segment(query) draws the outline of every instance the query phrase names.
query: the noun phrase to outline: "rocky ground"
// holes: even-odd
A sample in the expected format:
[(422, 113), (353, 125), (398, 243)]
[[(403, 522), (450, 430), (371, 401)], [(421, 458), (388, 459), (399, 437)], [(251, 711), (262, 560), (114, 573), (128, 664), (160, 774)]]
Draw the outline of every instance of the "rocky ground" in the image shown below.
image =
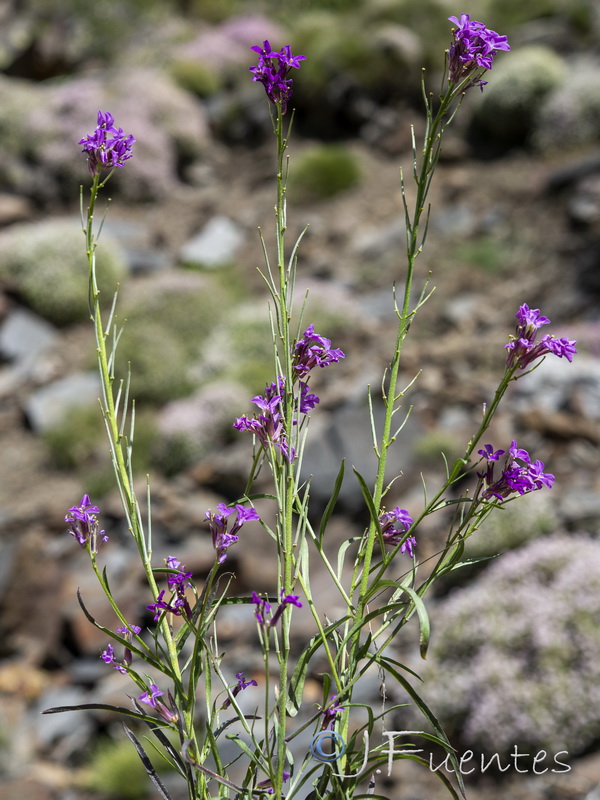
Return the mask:
[[(550, 316), (554, 334), (577, 339), (579, 354), (574, 363), (548, 363), (513, 388), (489, 435), (497, 446), (517, 438), (558, 477), (544, 502), (557, 530), (597, 534), (600, 517), (600, 335), (598, 262), (600, 234), (600, 158), (594, 149), (541, 158), (516, 150), (495, 161), (479, 161), (460, 136), (450, 134), (432, 193), (432, 213), (426, 249), (420, 258), (419, 290), (429, 271), (436, 290), (415, 319), (404, 357), (403, 376), (407, 384), (420, 373), (405, 402), (414, 407), (393, 458), (392, 471), (403, 476), (395, 485), (392, 504), (416, 509), (422, 501), (421, 472), (432, 485), (444, 475), (439, 449), (453, 452), (467, 441), (502, 372), (505, 345), (522, 301)], [(56, 420), (69, 419), (77, 399), (96, 397), (97, 385), (88, 372), (93, 333), (85, 322), (61, 327), (32, 312), (9, 284), (0, 296), (0, 553), (0, 742), (0, 800), (84, 800), (95, 795), (85, 788), (85, 765), (98, 735), (117, 730), (106, 715), (39, 715), (43, 708), (80, 702), (123, 702), (123, 685), (98, 657), (106, 641), (84, 620), (75, 598), (79, 586), (92, 613), (102, 616), (106, 609), (83, 554), (64, 530), (63, 515), (88, 489), (80, 472), (56, 468), (43, 435)], [(312, 475), (315, 510), (324, 507), (341, 456), (368, 476), (373, 467), (365, 401), (367, 384), (378, 386), (393, 344), (395, 318), (390, 285), (404, 279), (400, 167), (409, 165), (407, 119), (397, 119), (398, 139), (385, 150), (358, 139), (348, 144), (361, 164), (362, 182), (354, 189), (319, 203), (289, 205), (289, 242), (309, 224), (299, 255), (298, 289), (344, 318), (334, 342), (348, 354), (334, 374), (318, 376), (314, 387), (322, 398), (303, 468)], [(268, 141), (251, 148), (214, 142), (196, 166), (194, 178), (150, 203), (133, 204), (117, 196), (109, 212), (107, 231), (124, 249), (129, 275), (124, 291), (130, 296), (182, 280), (178, 266), (195, 258), (218, 272), (235, 259), (240, 290), (258, 309), (267, 307), (257, 269), (262, 263), (257, 227), (271, 246), (273, 149)], [(213, 551), (202, 521), (205, 510), (241, 491), (251, 445), (230, 436), (173, 478), (151, 470), (156, 562), (174, 551), (201, 582), (212, 562)], [(570, 772), (473, 776), (466, 779), (469, 797), (523, 800), (599, 800), (600, 756), (592, 751), (570, 763)], [(110, 490), (100, 502), (111, 540), (104, 555), (122, 604), (133, 619), (141, 619), (140, 578), (116, 493)], [(275, 558), (257, 530), (240, 540), (231, 562), (239, 592), (273, 590)], [(432, 800), (445, 796), (435, 775), (406, 760), (389, 778), (377, 777), (377, 790), (395, 800)], [(337, 543), (360, 529), (366, 516), (358, 487), (347, 477), (330, 535)], [(242, 616), (229, 615), (220, 637), (232, 656), (259, 667), (252, 628)], [(39, 221), (42, 213), (23, 198), (0, 193), (0, 224), (8, 231), (15, 223)], [(441, 532), (426, 520), (418, 548), (423, 557), (434, 552)], [(310, 143), (292, 137), (289, 156), (296, 159)], [(78, 226), (77, 204), (66, 205), (59, 214)], [(378, 680), (365, 687), (365, 702), (378, 702)], [(215, 323), (240, 309), (214, 306)], [(299, 643), (309, 634), (301, 615), (295, 634)], [(248, 397), (240, 397), (236, 415), (249, 411)]]

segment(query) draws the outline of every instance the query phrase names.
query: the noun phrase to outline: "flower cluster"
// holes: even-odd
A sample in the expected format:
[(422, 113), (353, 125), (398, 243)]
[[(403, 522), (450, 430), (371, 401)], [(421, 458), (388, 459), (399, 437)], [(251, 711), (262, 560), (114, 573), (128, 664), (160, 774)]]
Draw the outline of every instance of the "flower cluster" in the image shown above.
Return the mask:
[(149, 705), (153, 708), (158, 711), (161, 716), (168, 722), (175, 722), (180, 718), (175, 708), (171, 697), (172, 711), (158, 698), (165, 695), (156, 684), (151, 683), (147, 691), (141, 694), (138, 698), (139, 702)]
[(230, 696), (227, 697), (223, 703), (220, 710), (226, 710), (231, 704), (231, 698), (235, 698), (240, 692), (251, 686), (258, 686), (257, 681), (253, 679), (246, 681), (243, 671), (236, 674), (237, 684), (230, 691)]
[(122, 128), (114, 127), (114, 118), (110, 113), (98, 111), (98, 123), (94, 133), (81, 139), (78, 143), (83, 146), (82, 152), (86, 153), (90, 172), (93, 176), (98, 175), (105, 169), (111, 169), (124, 166), (124, 162), (133, 156), (132, 145), (136, 141), (133, 135), (126, 135)]
[[(457, 26), (453, 31), (454, 41), (449, 49), (448, 56), (449, 81), (455, 85), (461, 83), (477, 69), (492, 69), (493, 59), (498, 50), (510, 51), (510, 47), (506, 36), (502, 36), (487, 28), (483, 23), (471, 20), (469, 14), (461, 14), (460, 20), (454, 16), (447, 18)], [(475, 78), (466, 88), (479, 84), (482, 91), (487, 82)]]
[[(291, 605), (301, 608), (302, 604), (299, 599), (298, 595), (290, 594), (284, 596), (282, 591), (281, 600), (274, 614), (270, 615), (271, 609), (271, 605), (267, 600), (262, 598), (254, 591), (251, 600), (256, 606), (254, 613), (257, 620), (260, 625), (268, 625), (273, 628), (279, 620), (286, 606)], [(267, 615), (271, 616), (267, 620)]]
[(546, 334), (536, 343), (537, 331), (543, 326), (550, 323), (549, 319), (541, 314), (539, 309), (530, 309), (527, 304), (522, 304), (516, 315), (518, 324), (515, 335), (511, 336), (511, 340), (505, 347), (509, 352), (507, 363), (508, 368), (516, 367), (523, 369), (544, 355), (552, 354), (561, 358), (565, 357), (571, 363), (576, 352), (576, 341), (567, 339), (566, 337), (556, 338), (550, 334)]
[[(413, 520), (405, 509), (397, 507), (391, 511), (382, 513), (379, 518), (383, 538), (385, 543), (394, 546), (398, 545), (402, 540), (413, 523)], [(413, 549), (417, 544), (415, 536), (408, 536), (402, 544), (400, 549), (401, 553), (408, 553), (411, 558), (414, 558)]]
[(259, 407), (260, 413), (252, 418), (244, 415), (236, 420), (232, 427), (240, 431), (250, 431), (255, 434), (266, 451), (272, 445), (276, 446), (288, 461), (292, 462), (295, 457), (295, 449), (289, 446), (284, 425), (284, 419), (281, 409), (281, 405), (285, 391), (285, 379), (279, 375), (277, 382), (267, 385), (264, 396), (259, 395), (252, 398), (252, 402)]
[(171, 590), (171, 597), (169, 603), (163, 599), (167, 590), (161, 590), (156, 599), (156, 602), (146, 606), (148, 610), (154, 613), (154, 622), (159, 619), (163, 611), (168, 611), (180, 617), (183, 613), (189, 620), (192, 616), (192, 612), (188, 601), (185, 594), (186, 587), (191, 586), (192, 572), (185, 572), (185, 566), (174, 557), (170, 555), (166, 560), (166, 564), (168, 568), (175, 571), (168, 574), (167, 582)]
[[(227, 548), (236, 543), (239, 539), (238, 533), (245, 521), (261, 519), (253, 507), (247, 508), (239, 504), (231, 508), (220, 502), (217, 506), (217, 514), (207, 510), (205, 518), (209, 523), (213, 543), (217, 556), (218, 563), (222, 564), (227, 558)], [(228, 531), (228, 518), (236, 512), (236, 518), (231, 528)]]
[(543, 462), (539, 460), (533, 462), (527, 450), (518, 447), (517, 442), (513, 440), (509, 449), (506, 461), (499, 477), (495, 476), (495, 466), (501, 456), (507, 455), (505, 450), (493, 450), (492, 445), (486, 444), (478, 453), (487, 463), (486, 471), (478, 474), (480, 481), (480, 487), (486, 485), (482, 497), (488, 499), (494, 497), (502, 501), (510, 495), (516, 493), (522, 495), (528, 492), (546, 487), (551, 488), (555, 480), (554, 475), (543, 472), (544, 466)]
[(281, 52), (273, 51), (268, 40), (264, 40), (263, 47), (253, 45), (251, 49), (259, 54), (258, 65), (249, 68), (253, 75), (252, 80), (263, 84), (269, 100), (275, 104), (280, 104), (282, 113), (286, 112), (288, 102), (292, 94), (292, 79), (287, 77), (292, 68), (300, 69), (300, 61), (307, 59), (304, 55), (293, 56), (289, 45), (284, 46)]
[(301, 339), (295, 344), (293, 355), (293, 369), (300, 375), (305, 376), (313, 367), (318, 366), (322, 368), (331, 364), (339, 362), (345, 355), (341, 349), (332, 349), (330, 340), (314, 332), (314, 324), (310, 324), (304, 332)]
[[(241, 431), (250, 431), (256, 435), (266, 451), (272, 445), (279, 449), (290, 463), (294, 460), (296, 454), (294, 448), (289, 445), (285, 428), (285, 422), (282, 410), (286, 388), (286, 379), (282, 376), (278, 376), (277, 381), (266, 386), (264, 396), (252, 397), (252, 402), (259, 407), (260, 413), (251, 418), (245, 415), (235, 420), (233, 427)], [(324, 367), (340, 361), (346, 355), (339, 349), (332, 349), (330, 340), (316, 333), (312, 324), (304, 332), (301, 339), (295, 344), (292, 353), (292, 365), (295, 375), (305, 378), (315, 366)], [(319, 397), (311, 392), (307, 380), (298, 380), (299, 391), (297, 402), (297, 409), (300, 414), (308, 414), (319, 402)], [(291, 423), (295, 425), (299, 422), (295, 417)]]
[(82, 498), (79, 506), (75, 506), (69, 509), (64, 519), (69, 525), (68, 531), (84, 549), (89, 544), (90, 552), (93, 554), (97, 553), (97, 540), (99, 535), (103, 542), (108, 542), (108, 537), (104, 530), (99, 530), (99, 524), (96, 515), (100, 513), (98, 507), (92, 505), (88, 494), (84, 494)]

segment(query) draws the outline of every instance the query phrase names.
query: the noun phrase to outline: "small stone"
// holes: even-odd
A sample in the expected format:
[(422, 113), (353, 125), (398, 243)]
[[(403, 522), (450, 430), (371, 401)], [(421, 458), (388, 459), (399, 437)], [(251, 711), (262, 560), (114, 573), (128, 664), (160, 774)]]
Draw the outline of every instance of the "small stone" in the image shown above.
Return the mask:
[(99, 377), (95, 372), (81, 372), (75, 373), (41, 388), (32, 393), (26, 404), (25, 411), (30, 424), (34, 431), (42, 432), (64, 421), (74, 409), (88, 406), (97, 401), (101, 393)]
[(209, 221), (198, 234), (182, 246), (180, 253), (181, 262), (210, 269), (217, 268), (231, 264), (244, 238), (241, 229), (229, 218), (222, 216), (218, 216)]
[(36, 358), (55, 343), (57, 338), (56, 329), (46, 321), (26, 309), (20, 308), (15, 308), (8, 315), (0, 331), (0, 355), (9, 360), (16, 361), (19, 368), (26, 371)]

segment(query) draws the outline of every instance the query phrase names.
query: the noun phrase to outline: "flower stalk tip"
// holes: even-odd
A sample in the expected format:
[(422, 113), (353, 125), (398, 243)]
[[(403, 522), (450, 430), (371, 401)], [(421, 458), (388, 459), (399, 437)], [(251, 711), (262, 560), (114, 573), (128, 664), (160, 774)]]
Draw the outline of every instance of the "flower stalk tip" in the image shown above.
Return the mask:
[(539, 329), (544, 325), (550, 324), (550, 320), (541, 314), (539, 309), (532, 309), (525, 303), (520, 306), (516, 316), (518, 323), (515, 334), (510, 337), (510, 342), (504, 346), (509, 351), (507, 359), (507, 368), (513, 368), (524, 369), (538, 359), (548, 354), (554, 355), (572, 362), (573, 356), (577, 353), (575, 340), (570, 340), (565, 337), (557, 338), (551, 334), (544, 334), (540, 340), (536, 342)]
[(253, 74), (252, 80), (263, 84), (268, 98), (272, 103), (281, 107), (282, 113), (286, 113), (288, 102), (292, 95), (292, 89), (293, 81), (288, 76), (292, 68), (299, 69), (301, 61), (307, 58), (303, 55), (292, 56), (290, 45), (285, 45), (280, 52), (273, 50), (268, 40), (264, 40), (263, 46), (254, 46), (250, 49), (259, 54), (258, 65), (248, 68)]
[(475, 85), (479, 85), (482, 91), (487, 82), (481, 80), (481, 74), (473, 75), (479, 70), (491, 70), (494, 58), (498, 50), (509, 51), (510, 47), (507, 38), (486, 27), (483, 23), (470, 19), (470, 15), (462, 13), (460, 18), (453, 16), (447, 18), (457, 26), (453, 30), (454, 40), (448, 52), (448, 79), (452, 85), (463, 84), (470, 76), (474, 78), (461, 89), (468, 88)]
[(113, 115), (107, 112), (98, 111), (97, 126), (93, 133), (79, 140), (79, 144), (83, 146), (82, 150), (87, 156), (89, 170), (92, 176), (96, 176), (106, 169), (113, 169), (117, 167), (123, 167), (125, 162), (133, 156), (132, 147), (136, 140), (132, 134), (126, 135), (122, 128), (115, 127)]

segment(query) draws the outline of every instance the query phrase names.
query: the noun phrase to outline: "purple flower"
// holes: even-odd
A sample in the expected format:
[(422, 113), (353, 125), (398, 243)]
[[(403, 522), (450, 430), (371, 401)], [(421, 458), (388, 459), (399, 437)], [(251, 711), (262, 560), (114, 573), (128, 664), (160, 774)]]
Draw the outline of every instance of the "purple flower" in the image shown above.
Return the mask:
[(227, 708), (231, 705), (231, 698), (237, 696), (242, 691), (251, 686), (258, 686), (257, 680), (252, 679), (246, 682), (243, 672), (236, 673), (237, 682), (238, 681), (237, 685), (232, 688), (230, 692), (230, 696), (226, 698), (220, 710), (223, 710)]
[[(399, 544), (405, 536), (413, 523), (413, 519), (410, 516), (407, 510), (396, 507), (392, 511), (386, 512), (379, 516), (379, 520), (383, 537), (385, 543), (395, 546)], [(414, 558), (413, 549), (417, 543), (414, 536), (410, 536), (401, 544), (400, 553), (408, 553), (411, 558)]]
[(156, 709), (157, 708), (158, 698), (164, 695), (164, 691), (163, 693), (155, 683), (151, 683), (148, 690), (142, 694), (138, 698), (139, 702), (147, 704), (151, 706)]
[(147, 704), (159, 712), (160, 715), (168, 722), (175, 722), (178, 720), (179, 716), (175, 709), (171, 710), (160, 700), (158, 698), (164, 696), (164, 692), (162, 692), (156, 684), (151, 683), (148, 690), (140, 695), (138, 698), (139, 702)]
[[(272, 781), (269, 777), (268, 779), (262, 781), (257, 784), (257, 789), (265, 790), (267, 794), (273, 794), (274, 790), (272, 785)], [(283, 770), (282, 774), (283, 782), (286, 783), (289, 779), (291, 775), (290, 771)]]
[(259, 624), (263, 626), (266, 622), (266, 615), (271, 611), (271, 604), (266, 599), (262, 599), (256, 592), (253, 592), (251, 600), (256, 606), (254, 614)]
[(115, 658), (114, 649), (112, 645), (108, 644), (106, 648), (101, 655), (102, 660), (107, 664), (112, 664), (116, 670), (123, 674), (127, 674), (127, 670), (124, 665), (119, 663)]
[(323, 367), (339, 362), (345, 355), (341, 349), (331, 349), (331, 341), (325, 337), (315, 333), (313, 323), (304, 332), (301, 339), (295, 345), (293, 353), (293, 369), (300, 375), (305, 375), (316, 366)]
[(492, 444), (486, 444), (483, 449), (476, 452), (481, 455), (489, 461), (498, 461), (501, 455), (505, 455), (506, 451), (500, 450), (494, 451)]
[(284, 596), (282, 591), (282, 599), (271, 619), (269, 624), (272, 628), (277, 624), (284, 610), (287, 605), (293, 605), (301, 609), (302, 605), (298, 595), (291, 594)]
[(549, 335), (547, 335), (542, 338), (541, 343), (549, 353), (553, 354), (561, 358), (564, 357), (571, 363), (573, 359), (573, 356), (577, 353), (575, 340), (570, 340), (565, 337), (555, 338)]
[(257, 436), (266, 451), (272, 445), (278, 448), (290, 463), (295, 459), (295, 449), (289, 447), (285, 432), (283, 415), (281, 411), (281, 403), (285, 390), (285, 379), (280, 375), (276, 383), (272, 383), (266, 386), (265, 395), (252, 398), (252, 402), (258, 407), (261, 413), (251, 418), (244, 416), (237, 419), (232, 427), (240, 431), (250, 431)]
[(84, 549), (89, 544), (91, 554), (97, 553), (97, 540), (99, 535), (103, 542), (108, 542), (108, 537), (103, 529), (99, 531), (99, 525), (96, 515), (100, 513), (98, 507), (92, 505), (88, 494), (84, 494), (82, 498), (79, 506), (75, 506), (69, 509), (64, 519), (70, 524), (67, 532), (71, 534)]
[[(478, 69), (491, 69), (493, 65), (493, 58), (498, 50), (510, 51), (510, 47), (506, 36), (502, 36), (487, 28), (483, 23), (471, 20), (469, 14), (461, 14), (460, 20), (454, 16), (447, 18), (458, 27), (453, 30), (454, 41), (448, 52), (448, 59), (449, 81), (453, 84), (460, 84)], [(478, 84), (482, 90), (486, 82), (479, 79), (473, 79), (464, 89)]]
[[(231, 508), (221, 502), (217, 506), (217, 514), (207, 510), (205, 517), (209, 524), (213, 540), (213, 545), (217, 554), (218, 563), (223, 563), (227, 557), (226, 549), (239, 540), (238, 532), (246, 521), (261, 519), (253, 507), (245, 507), (239, 504)], [(236, 512), (236, 518), (231, 528), (228, 531), (228, 517)]]
[(134, 625), (130, 625), (129, 627), (121, 626), (117, 627), (117, 632), (121, 634), (130, 641), (132, 640), (132, 633), (138, 636), (141, 632), (141, 627)]
[(527, 304), (522, 304), (516, 315), (518, 323), (515, 334), (505, 347), (509, 352), (506, 365), (510, 368), (517, 367), (522, 370), (542, 356), (550, 354), (565, 358), (571, 363), (576, 352), (576, 341), (563, 338), (558, 339), (550, 334), (545, 335), (536, 343), (537, 333), (541, 326), (551, 323), (548, 318), (541, 315), (539, 309), (530, 309)]
[(173, 556), (169, 556), (166, 560), (167, 567), (180, 571), (168, 574), (167, 581), (172, 593), (169, 603), (163, 599), (167, 590), (161, 590), (157, 597), (155, 602), (146, 606), (148, 610), (154, 613), (154, 622), (159, 619), (163, 611), (167, 611), (178, 616), (185, 615), (188, 620), (192, 618), (192, 611), (185, 594), (186, 587), (192, 586), (191, 580), (193, 572), (185, 572), (185, 566)]
[(551, 488), (555, 480), (554, 475), (543, 472), (544, 466), (543, 461), (537, 460), (533, 463), (527, 450), (518, 447), (517, 443), (513, 440), (509, 449), (506, 461), (499, 477), (495, 477), (495, 464), (498, 460), (498, 455), (503, 454), (503, 450), (494, 452), (491, 445), (486, 445), (484, 450), (477, 451), (487, 462), (486, 472), (478, 473), (480, 487), (486, 485), (482, 497), (486, 499), (495, 498), (501, 501), (511, 495), (516, 493), (520, 495), (546, 487)]
[(321, 730), (327, 730), (325, 729), (333, 730), (337, 716), (337, 714), (345, 708), (336, 701), (337, 695), (333, 694), (328, 705), (324, 707), (318, 706), (323, 716), (323, 720)]
[[(117, 627), (117, 633), (120, 633), (128, 642), (132, 642), (133, 634), (138, 635), (141, 633), (141, 628), (135, 625), (128, 626), (130, 627), (121, 626)], [(131, 666), (133, 655), (131, 650), (129, 647), (125, 647), (124, 652), (123, 664), (126, 666)]]
[(133, 135), (125, 135), (122, 128), (115, 128), (114, 123), (114, 118), (110, 113), (98, 111), (98, 122), (94, 133), (81, 139), (78, 143), (83, 146), (82, 152), (86, 153), (88, 160), (88, 166), (92, 176), (97, 175), (105, 169), (111, 169), (124, 166), (124, 162), (132, 157), (132, 145), (136, 141)]
[(163, 600), (166, 590), (161, 590), (158, 595), (155, 602), (146, 606), (146, 608), (154, 614), (154, 621), (158, 621), (163, 611), (167, 611), (177, 615), (181, 615), (181, 607), (174, 604), (168, 603)]
[[(278, 376), (277, 381), (266, 386), (264, 396), (257, 395), (251, 400), (258, 408), (261, 413), (255, 414), (252, 418), (245, 415), (236, 419), (233, 427), (240, 431), (249, 431), (257, 436), (266, 451), (271, 445), (277, 447), (288, 461), (292, 462), (295, 457), (295, 449), (289, 446), (284, 424), (282, 405), (286, 390), (286, 384), (284, 376)], [(297, 410), (301, 414), (306, 415), (315, 408), (320, 401), (318, 396), (311, 392), (307, 382), (299, 380), (299, 395), (295, 399), (297, 403)], [(328, 363), (333, 363), (340, 351), (331, 351), (331, 359)], [(298, 425), (298, 419), (294, 418), (291, 425)], [(324, 358), (320, 366), (326, 366)]]
[(303, 381), (299, 381), (300, 390), (299, 409), (302, 414), (308, 414), (320, 401), (319, 397), (316, 394), (310, 393), (308, 383)]
[(546, 317), (542, 315), (539, 309), (530, 309), (528, 304), (524, 303), (520, 307), (516, 315), (520, 327), (529, 335), (536, 331), (542, 326), (546, 324), (550, 324), (550, 320)]
[[(273, 628), (279, 620), (284, 610), (287, 605), (293, 605), (300, 608), (302, 604), (299, 599), (299, 595), (290, 594), (285, 596), (281, 592), (281, 600), (271, 617), (271, 605), (266, 599), (262, 599), (256, 592), (253, 592), (251, 600), (256, 605), (255, 616), (260, 625), (268, 625)], [(271, 618), (267, 620), (267, 615)]]
[(304, 55), (293, 56), (289, 45), (284, 46), (281, 52), (273, 51), (268, 40), (264, 40), (263, 47), (254, 46), (250, 49), (259, 54), (258, 65), (249, 68), (253, 75), (252, 81), (262, 82), (270, 102), (281, 105), (282, 113), (286, 113), (288, 102), (292, 94), (292, 79), (287, 77), (292, 68), (300, 69), (300, 62), (306, 58)]

